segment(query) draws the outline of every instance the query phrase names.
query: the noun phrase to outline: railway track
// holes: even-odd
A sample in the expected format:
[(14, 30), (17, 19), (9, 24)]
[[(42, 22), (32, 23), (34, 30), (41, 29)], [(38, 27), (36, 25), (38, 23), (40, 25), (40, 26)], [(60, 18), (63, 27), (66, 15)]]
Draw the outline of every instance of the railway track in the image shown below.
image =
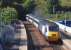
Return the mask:
[[(62, 34), (62, 39), (65, 47), (64, 48), (68, 49), (66, 50), (71, 50), (71, 37), (67, 35), (67, 32), (61, 32)], [(65, 33), (66, 33), (66, 34), (65, 35)]]
[(29, 39), (27, 40), (29, 40), (28, 45), (28, 49), (31, 50), (65, 50), (62, 46), (58, 45), (52, 45), (47, 42), (49, 41), (46, 41), (46, 40), (41, 33), (34, 25), (27, 21), (26, 21), (24, 22), (23, 22), (25, 26), (28, 36)]

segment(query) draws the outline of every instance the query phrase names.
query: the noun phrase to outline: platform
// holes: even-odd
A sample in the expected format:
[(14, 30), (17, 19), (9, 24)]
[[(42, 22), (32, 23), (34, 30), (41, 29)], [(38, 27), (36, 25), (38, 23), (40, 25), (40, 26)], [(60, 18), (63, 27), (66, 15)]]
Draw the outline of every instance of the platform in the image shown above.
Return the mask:
[(18, 49), (16, 50), (28, 50), (27, 47), (27, 37), (26, 30), (23, 23), (20, 21), (20, 23), (15, 25), (15, 29), (16, 27), (15, 32), (16, 30), (15, 34), (14, 39), (15, 37), (15, 43), (17, 43), (13, 45), (12, 49), (14, 50)]

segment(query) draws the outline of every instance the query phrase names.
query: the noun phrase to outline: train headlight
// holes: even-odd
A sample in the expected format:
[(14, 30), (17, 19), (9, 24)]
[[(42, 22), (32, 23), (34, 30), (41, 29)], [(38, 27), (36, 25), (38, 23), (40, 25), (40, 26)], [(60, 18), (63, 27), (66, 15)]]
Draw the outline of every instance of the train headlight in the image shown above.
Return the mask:
[(53, 37), (56, 37), (56, 34), (52, 34)]

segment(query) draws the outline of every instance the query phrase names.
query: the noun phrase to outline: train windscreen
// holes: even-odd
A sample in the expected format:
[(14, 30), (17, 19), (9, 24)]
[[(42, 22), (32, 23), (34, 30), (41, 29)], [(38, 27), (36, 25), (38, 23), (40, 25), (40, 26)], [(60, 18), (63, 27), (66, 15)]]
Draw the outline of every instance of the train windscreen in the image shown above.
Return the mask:
[(49, 26), (49, 30), (52, 31), (58, 31), (60, 29), (58, 27), (54, 26)]

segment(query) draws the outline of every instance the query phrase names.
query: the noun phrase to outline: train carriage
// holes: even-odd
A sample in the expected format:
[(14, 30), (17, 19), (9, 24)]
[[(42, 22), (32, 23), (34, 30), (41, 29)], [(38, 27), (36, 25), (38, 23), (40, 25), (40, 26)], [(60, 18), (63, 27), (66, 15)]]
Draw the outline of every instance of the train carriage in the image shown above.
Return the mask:
[[(33, 15), (30, 15), (30, 14), (26, 15), (27, 17), (26, 18), (29, 18), (27, 20), (28, 20), (33, 23), (41, 32), (48, 41), (58, 41), (61, 38), (61, 34), (60, 35), (59, 26), (56, 23), (53, 22), (48, 20), (44, 20), (44, 19), (38, 17), (35, 17)], [(29, 20), (29, 19), (31, 19)], [(30, 20), (31, 20), (31, 21)]]

